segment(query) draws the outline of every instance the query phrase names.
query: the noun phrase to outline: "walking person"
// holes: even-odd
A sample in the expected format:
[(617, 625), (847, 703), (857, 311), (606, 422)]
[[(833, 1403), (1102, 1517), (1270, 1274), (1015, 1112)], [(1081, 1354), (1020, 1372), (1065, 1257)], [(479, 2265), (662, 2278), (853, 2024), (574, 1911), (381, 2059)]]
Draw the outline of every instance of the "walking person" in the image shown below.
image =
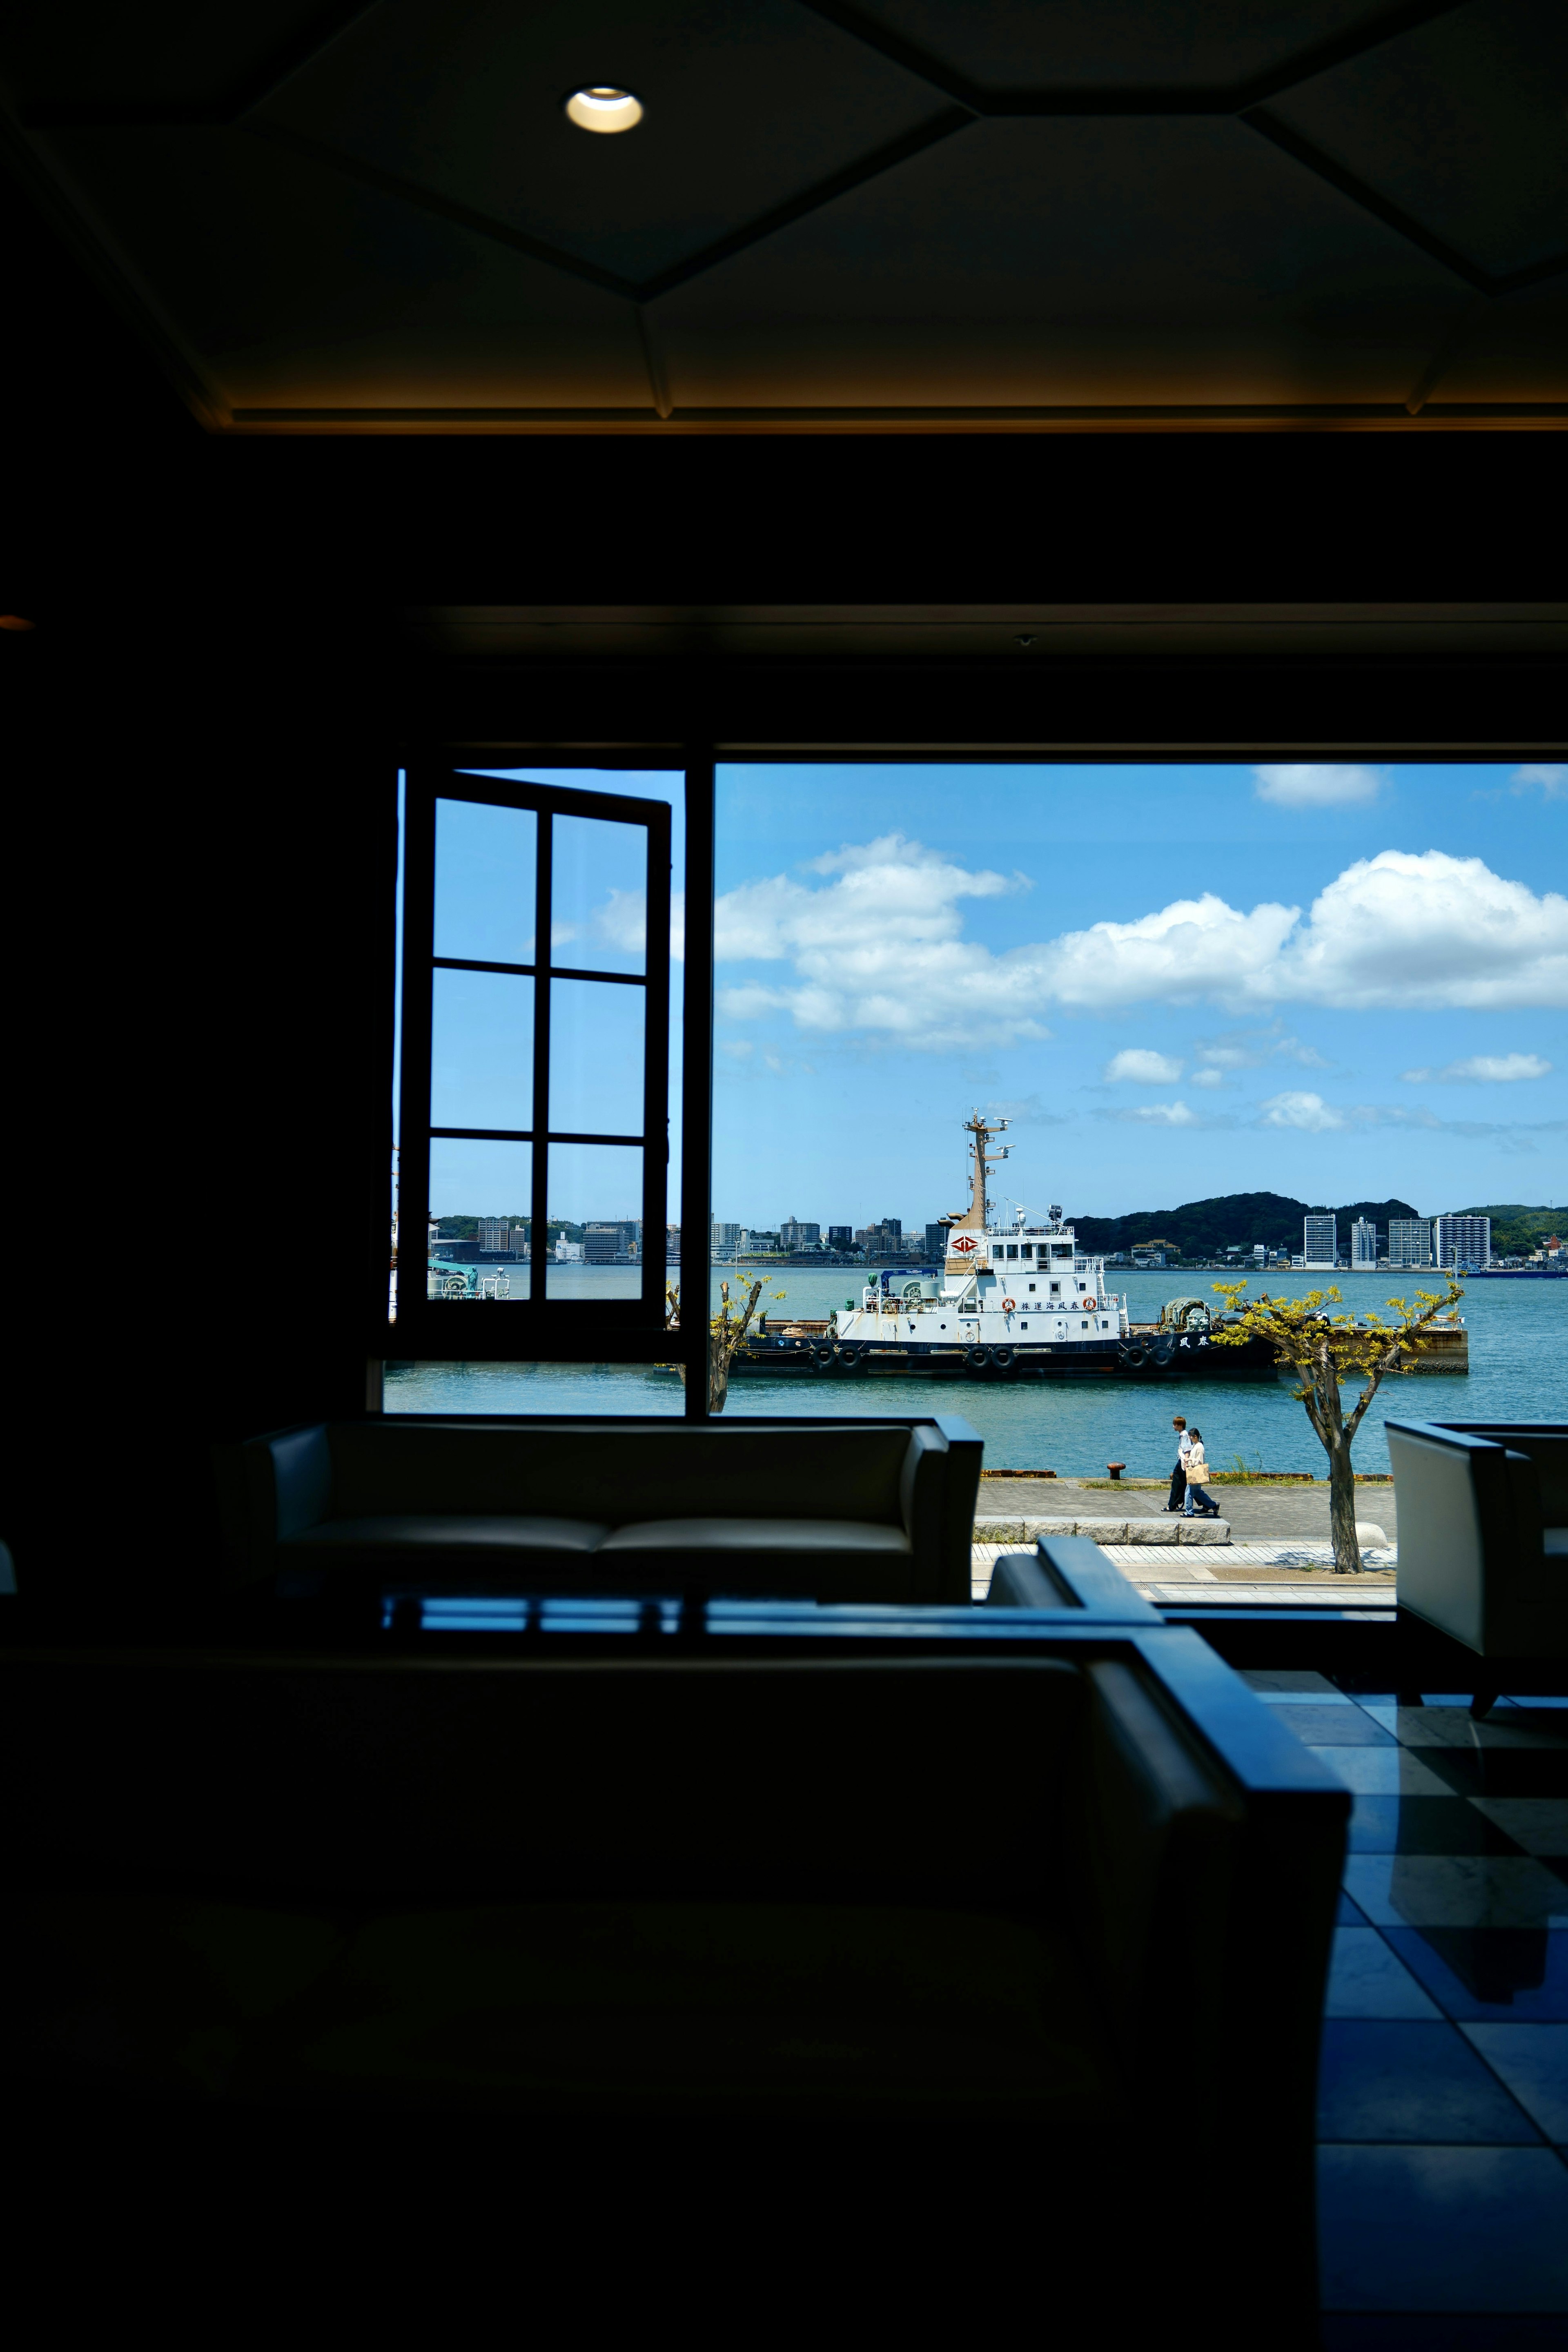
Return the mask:
[[(1199, 1516), (1219, 1517), (1218, 1507), (1202, 1486), (1202, 1479), (1208, 1475), (1208, 1465), (1200, 1431), (1195, 1426), (1188, 1433), (1189, 1442), (1185, 1461), (1185, 1493), (1184, 1517)], [(1194, 1497), (1199, 1507), (1194, 1511)]]
[(1177, 1459), (1172, 1475), (1167, 1504), (1164, 1508), (1167, 1513), (1177, 1513), (1182, 1510), (1186, 1481), (1186, 1465), (1190, 1442), (1184, 1417), (1177, 1414), (1173, 1423), (1177, 1438)]

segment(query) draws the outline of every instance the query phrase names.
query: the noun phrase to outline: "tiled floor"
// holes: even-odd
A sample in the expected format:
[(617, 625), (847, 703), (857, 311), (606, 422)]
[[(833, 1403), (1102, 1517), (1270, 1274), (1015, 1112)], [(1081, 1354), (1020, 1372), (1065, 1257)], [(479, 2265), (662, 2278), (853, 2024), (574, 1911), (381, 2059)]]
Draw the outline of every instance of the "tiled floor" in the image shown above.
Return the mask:
[(1328, 2000), (1320, 2089), (1321, 2210), (1325, 2345), (1331, 2352), (1568, 2345), (1568, 1704), (1504, 1700), (1484, 1723), (1471, 1722), (1467, 1695), (1410, 1708), (1305, 1671), (1264, 1671), (1245, 1677), (1355, 1796)]

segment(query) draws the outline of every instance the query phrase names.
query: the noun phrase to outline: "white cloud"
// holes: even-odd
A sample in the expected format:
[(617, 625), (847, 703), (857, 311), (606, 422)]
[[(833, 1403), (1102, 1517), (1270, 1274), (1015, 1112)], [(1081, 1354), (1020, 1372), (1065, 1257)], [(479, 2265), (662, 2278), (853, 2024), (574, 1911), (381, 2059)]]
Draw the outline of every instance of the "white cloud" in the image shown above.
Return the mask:
[(1531, 762), (1522, 764), (1515, 772), (1510, 788), (1513, 793), (1520, 794), (1533, 787), (1540, 787), (1547, 799), (1568, 795), (1568, 764)]
[(1568, 899), (1553, 892), (1536, 897), (1527, 886), (1495, 875), (1479, 857), (1458, 858), (1436, 850), (1416, 854), (1388, 850), (1352, 865), (1319, 896), (1303, 928), (1289, 941), (1272, 977), (1279, 996), (1342, 1007), (1496, 1009), (1568, 1003)]
[(1459, 1082), (1505, 1083), (1542, 1078), (1550, 1073), (1553, 1065), (1537, 1055), (1515, 1052), (1505, 1055), (1479, 1055), (1453, 1062), (1440, 1069), (1420, 1068), (1403, 1073), (1404, 1081), (1414, 1084)]
[[(609, 946), (628, 953), (640, 953), (646, 949), (647, 923), (646, 893), (640, 890), (622, 890), (612, 887), (605, 903), (593, 912), (590, 928), (596, 938)], [(671, 956), (676, 962), (684, 961), (684, 894), (678, 891), (671, 895)], [(552, 940), (578, 936), (573, 929), (557, 926), (552, 929)]]
[[(1215, 1039), (1197, 1042), (1194, 1048), (1198, 1060), (1214, 1071), (1231, 1071), (1261, 1067), (1273, 1059), (1287, 1059), (1307, 1066), (1324, 1068), (1331, 1066), (1316, 1048), (1284, 1032), (1283, 1022), (1278, 1020), (1265, 1028), (1233, 1031)], [(1219, 1081), (1211, 1075), (1204, 1082), (1212, 1085)]]
[(1168, 1128), (1189, 1128), (1202, 1124), (1198, 1116), (1184, 1102), (1178, 1100), (1171, 1103), (1140, 1106), (1121, 1113), (1121, 1117)]
[(750, 983), (720, 992), (719, 1011), (730, 1017), (745, 1017), (769, 1008), (788, 1010), (800, 1028), (826, 1033), (868, 1029), (912, 1046), (991, 1045), (1049, 1034), (1037, 1016), (1046, 999), (1035, 947), (998, 954), (963, 936), (959, 900), (1014, 894), (1029, 887), (1025, 877), (965, 869), (943, 854), (894, 834), (863, 845), (847, 845), (812, 862), (807, 870), (835, 877), (818, 889), (783, 876), (742, 886), (718, 899), (715, 950), (720, 961), (789, 961), (796, 985)]
[(1268, 1099), (1260, 1107), (1260, 1123), (1267, 1126), (1319, 1132), (1341, 1129), (1348, 1124), (1344, 1114), (1331, 1108), (1316, 1093), (1301, 1091), (1285, 1091)]
[(1288, 807), (1323, 807), (1374, 800), (1384, 782), (1378, 770), (1362, 763), (1262, 764), (1254, 768), (1256, 793), (1260, 799)]
[[(999, 952), (963, 936), (963, 900), (1013, 894), (1029, 887), (1021, 877), (966, 869), (945, 855), (892, 835), (816, 861), (821, 885), (782, 875), (740, 886), (717, 902), (717, 950), (721, 961), (784, 965), (776, 977), (749, 976), (720, 992), (720, 1012), (737, 1020), (784, 1010), (799, 1028), (829, 1034), (856, 1031), (911, 1046), (985, 1049), (1049, 1034), (1042, 1019), (1052, 1005), (1104, 1013), (1142, 1003), (1215, 1001), (1241, 1012), (1263, 1012), (1282, 1000), (1351, 1009), (1506, 1008), (1568, 1004), (1568, 898), (1500, 877), (1479, 858), (1387, 850), (1352, 865), (1321, 892), (1310, 910), (1268, 901), (1244, 912), (1211, 892), (1125, 921), (1106, 921)], [(1276, 1057), (1325, 1068), (1321, 1055), (1275, 1023), (1195, 1048), (1198, 1062), (1217, 1071), (1258, 1066)]]
[(1202, 1068), (1194, 1072), (1191, 1082), (1194, 1087), (1212, 1089), (1223, 1087), (1226, 1083), (1224, 1072), (1220, 1067), (1210, 1066)]
[(1162, 1085), (1173, 1082), (1180, 1077), (1184, 1066), (1182, 1059), (1150, 1049), (1128, 1048), (1117, 1053), (1105, 1066), (1103, 1076), (1107, 1083), (1131, 1082), (1139, 1084)]

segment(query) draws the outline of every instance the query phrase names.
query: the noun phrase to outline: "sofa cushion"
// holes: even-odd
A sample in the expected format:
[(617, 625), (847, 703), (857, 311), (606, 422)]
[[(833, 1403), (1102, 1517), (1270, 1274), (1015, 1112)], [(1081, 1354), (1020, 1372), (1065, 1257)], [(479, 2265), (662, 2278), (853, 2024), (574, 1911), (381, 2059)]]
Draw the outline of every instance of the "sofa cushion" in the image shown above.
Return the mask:
[(815, 1597), (840, 1601), (908, 1601), (913, 1600), (914, 1549), (902, 1528), (851, 1521), (685, 1518), (638, 1523), (612, 1530), (594, 1558), (595, 1578), (600, 1588), (696, 1585), (733, 1595)]
[(615, 1528), (606, 1534), (600, 1549), (604, 1556), (657, 1551), (670, 1554), (731, 1552), (739, 1554), (883, 1554), (908, 1560), (913, 1547), (903, 1528), (852, 1521), (795, 1519), (694, 1517), (644, 1521)]
[(532, 1560), (546, 1556), (584, 1557), (593, 1553), (609, 1530), (601, 1523), (566, 1518), (514, 1515), (491, 1516), (429, 1513), (325, 1520), (292, 1537), (280, 1549), (287, 1552), (311, 1551), (336, 1555), (426, 1552), (442, 1555), (457, 1552), (492, 1559), (504, 1554)]

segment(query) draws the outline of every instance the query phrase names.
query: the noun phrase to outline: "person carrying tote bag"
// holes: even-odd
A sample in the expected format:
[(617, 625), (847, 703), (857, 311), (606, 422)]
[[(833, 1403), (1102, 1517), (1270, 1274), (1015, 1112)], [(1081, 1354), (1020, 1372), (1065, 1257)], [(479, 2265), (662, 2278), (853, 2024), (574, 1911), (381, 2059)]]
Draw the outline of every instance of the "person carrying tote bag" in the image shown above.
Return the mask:
[[(1218, 1507), (1204, 1488), (1202, 1482), (1209, 1472), (1200, 1430), (1194, 1426), (1189, 1432), (1190, 1447), (1185, 1458), (1185, 1495), (1184, 1515), (1188, 1517), (1200, 1515), (1218, 1517)], [(1194, 1496), (1199, 1507), (1194, 1511)]]

